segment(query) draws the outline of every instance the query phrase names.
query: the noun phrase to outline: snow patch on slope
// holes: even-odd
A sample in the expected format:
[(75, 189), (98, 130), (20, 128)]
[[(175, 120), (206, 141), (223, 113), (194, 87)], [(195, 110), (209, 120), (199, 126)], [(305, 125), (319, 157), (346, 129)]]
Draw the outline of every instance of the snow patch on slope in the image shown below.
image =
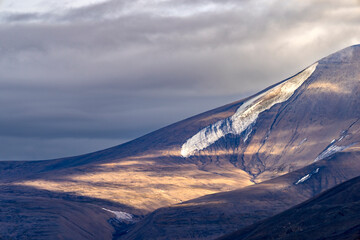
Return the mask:
[(302, 145), (306, 142), (307, 142), (307, 140), (309, 139), (305, 138), (298, 144), (298, 148), (299, 147)]
[(251, 134), (253, 130), (253, 125), (255, 124), (256, 120), (246, 129), (245, 134), (245, 136), (243, 140), (243, 141), (245, 144), (247, 140)]
[(338, 152), (340, 152), (354, 145), (355, 143), (345, 146), (338, 146), (334, 144), (335, 142), (333, 141), (324, 151), (320, 153), (314, 161), (315, 162), (326, 158)]
[(113, 211), (105, 208), (101, 208), (104, 210), (110, 212), (114, 214), (117, 220), (118, 219), (119, 221), (123, 221), (132, 222), (133, 220), (133, 216), (132, 214), (120, 211)]
[(311, 176), (319, 172), (319, 168), (316, 169), (310, 173), (304, 176), (298, 180), (295, 184), (295, 185), (299, 185), (297, 184), (302, 183), (309, 179)]
[(184, 157), (189, 157), (193, 155), (197, 152), (206, 148), (228, 134), (234, 134), (239, 135), (249, 127), (258, 117), (261, 112), (269, 109), (276, 104), (287, 101), (294, 93), (312, 74), (315, 70), (318, 63), (315, 63), (300, 73), (293, 77), (261, 94), (260, 94), (245, 102), (239, 107), (235, 114), (228, 118), (219, 121), (201, 130), (182, 145), (181, 154)]

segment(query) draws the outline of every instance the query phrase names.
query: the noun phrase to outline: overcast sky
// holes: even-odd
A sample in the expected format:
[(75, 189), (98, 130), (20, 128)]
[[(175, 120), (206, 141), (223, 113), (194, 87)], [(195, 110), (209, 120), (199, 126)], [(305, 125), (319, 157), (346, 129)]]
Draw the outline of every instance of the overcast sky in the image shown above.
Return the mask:
[(330, 53), (360, 42), (360, 1), (338, 0), (131, 0), (28, 0), (24, 1), (0, 0), (0, 160), (15, 160), (48, 159), (85, 153), (117, 145), (182, 119), (245, 97), (294, 74)]

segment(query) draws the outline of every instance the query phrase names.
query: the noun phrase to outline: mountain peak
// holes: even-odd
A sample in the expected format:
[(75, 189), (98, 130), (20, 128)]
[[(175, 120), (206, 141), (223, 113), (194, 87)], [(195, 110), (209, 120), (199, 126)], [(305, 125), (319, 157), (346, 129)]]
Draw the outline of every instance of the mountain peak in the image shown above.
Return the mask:
[(355, 61), (360, 61), (360, 44), (356, 44), (345, 48), (334, 53), (326, 57), (319, 61), (321, 63), (343, 63)]

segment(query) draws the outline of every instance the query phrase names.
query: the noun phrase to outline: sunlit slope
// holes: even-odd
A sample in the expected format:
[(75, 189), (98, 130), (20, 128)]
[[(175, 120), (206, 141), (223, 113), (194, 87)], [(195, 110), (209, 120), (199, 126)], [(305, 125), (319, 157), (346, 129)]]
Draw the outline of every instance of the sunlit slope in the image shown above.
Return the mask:
[(232, 115), (241, 104), (239, 101), (172, 125), (125, 144), (101, 151), (76, 157), (55, 160), (34, 162), (0, 162), (1, 174), (0, 179), (5, 183), (16, 186), (25, 186), (62, 193), (69, 193), (81, 196), (92, 197), (111, 201), (137, 208), (141, 212), (145, 213), (160, 207), (177, 203), (207, 194), (234, 189), (252, 184), (250, 177), (247, 173), (229, 163), (224, 162), (215, 169), (211, 170), (201, 170), (201, 162), (186, 159), (180, 156), (180, 146), (185, 139), (202, 127)]
[(222, 155), (227, 155), (223, 159), (230, 161), (237, 167), (251, 174), (253, 182), (260, 182), (292, 171), (310, 164), (319, 157), (320, 152), (324, 151), (331, 144), (340, 148), (352, 144), (352, 142), (345, 142), (349, 129), (358, 127), (358, 123), (360, 115), (360, 46), (354, 46), (343, 50), (319, 61), (315, 71), (311, 75), (286, 102), (275, 105), (270, 109), (259, 114), (254, 123), (250, 124), (246, 130), (240, 134), (228, 134), (223, 137), (205, 149), (194, 154), (193, 158), (203, 157), (210, 166)]
[[(147, 216), (133, 227), (129, 232), (120, 238), (128, 240), (135, 239), (213, 239), (242, 228), (258, 221), (272, 216), (285, 210), (310, 198), (323, 191), (352, 178), (360, 175), (360, 143), (342, 152), (335, 153), (330, 157), (316, 162), (304, 168), (298, 170), (265, 182), (240, 189), (232, 191), (214, 194), (203, 197), (169, 207), (159, 209)], [(298, 181), (313, 171), (318, 169), (317, 173), (312, 174), (309, 178), (301, 182)]]

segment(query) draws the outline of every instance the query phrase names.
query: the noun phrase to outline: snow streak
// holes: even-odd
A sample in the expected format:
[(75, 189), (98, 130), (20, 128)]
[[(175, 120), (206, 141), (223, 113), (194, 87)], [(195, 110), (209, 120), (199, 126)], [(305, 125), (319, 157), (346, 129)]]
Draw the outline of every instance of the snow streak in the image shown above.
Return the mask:
[(115, 211), (104, 208), (101, 208), (104, 210), (110, 212), (114, 214), (117, 220), (118, 219), (119, 221), (123, 221), (132, 222), (133, 220), (133, 216), (132, 214), (120, 211)]
[(319, 172), (319, 168), (316, 169), (310, 173), (304, 176), (298, 180), (295, 184), (295, 185), (299, 185), (298, 184), (306, 181), (307, 180), (313, 175)]
[(261, 94), (260, 94), (245, 102), (239, 107), (235, 114), (228, 118), (219, 121), (201, 130), (182, 145), (181, 154), (184, 157), (189, 157), (211, 145), (221, 138), (229, 134), (234, 134), (238, 135), (245, 131), (258, 118), (259, 114), (269, 109), (276, 104), (287, 101), (294, 93), (312, 74), (315, 70), (318, 63), (315, 63), (300, 73), (289, 79), (281, 83)]

